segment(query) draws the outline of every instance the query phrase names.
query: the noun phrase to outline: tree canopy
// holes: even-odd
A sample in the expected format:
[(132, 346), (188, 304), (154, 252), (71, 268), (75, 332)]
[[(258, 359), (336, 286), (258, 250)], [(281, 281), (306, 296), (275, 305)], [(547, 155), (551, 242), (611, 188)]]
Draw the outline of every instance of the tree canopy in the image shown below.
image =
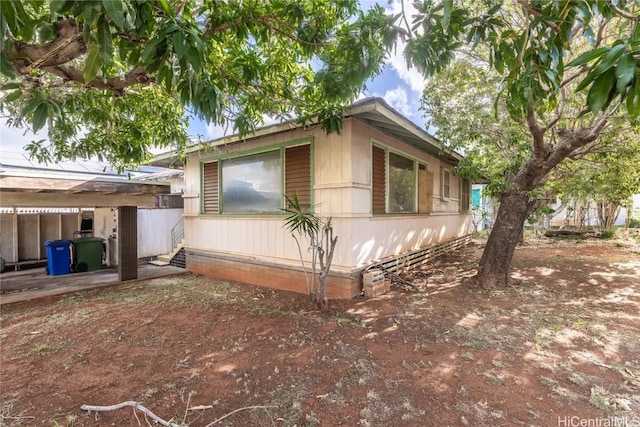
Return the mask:
[(511, 2), (484, 0), (458, 2), (425, 0), (415, 3), (418, 13), (411, 22), (404, 15), (408, 38), (405, 54), (408, 61), (429, 76), (440, 75), (425, 91), (424, 106), (440, 128), (438, 135), (450, 143), (463, 144), (476, 162), (463, 163), (459, 170), (472, 176), (481, 174), (490, 180), (500, 199), (498, 215), (481, 260), (476, 281), (487, 289), (508, 282), (511, 260), (528, 214), (540, 205), (543, 187), (566, 159), (580, 159), (605, 147), (624, 146), (629, 136), (637, 138), (640, 113), (640, 3), (633, 1), (536, 1), (518, 0)]
[(232, 124), (235, 131), (245, 134), (264, 122), (265, 116), (280, 118), (299, 117), (303, 119), (318, 117), (326, 131), (339, 130), (344, 106), (351, 102), (368, 79), (379, 72), (396, 36), (391, 20), (377, 4), (366, 12), (359, 10), (357, 1), (305, 0), (192, 1), (176, 0), (28, 0), (0, 2), (1, 58), (1, 109), (11, 125), (30, 126), (35, 132), (47, 125), (49, 142), (37, 141), (26, 147), (40, 160), (96, 156), (121, 166), (148, 159), (150, 146), (181, 147), (187, 142), (186, 127), (190, 115), (221, 126)]

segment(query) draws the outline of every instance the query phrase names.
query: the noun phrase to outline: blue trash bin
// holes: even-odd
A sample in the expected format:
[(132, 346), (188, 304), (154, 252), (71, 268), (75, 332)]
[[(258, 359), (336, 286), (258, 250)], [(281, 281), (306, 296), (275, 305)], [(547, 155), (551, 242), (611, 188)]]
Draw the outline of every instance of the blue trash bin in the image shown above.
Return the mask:
[(47, 258), (47, 269), (49, 275), (55, 275), (70, 274), (70, 246), (72, 242), (69, 240), (49, 240), (45, 242)]

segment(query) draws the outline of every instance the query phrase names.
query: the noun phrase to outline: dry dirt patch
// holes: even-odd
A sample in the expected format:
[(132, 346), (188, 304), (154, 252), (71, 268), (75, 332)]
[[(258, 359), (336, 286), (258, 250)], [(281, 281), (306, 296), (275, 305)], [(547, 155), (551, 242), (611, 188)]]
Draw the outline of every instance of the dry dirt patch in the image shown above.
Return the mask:
[[(108, 405), (136, 399), (164, 419), (199, 427), (236, 409), (248, 406), (269, 407), (239, 412), (215, 425), (320, 426), (338, 425), (389, 426), (459, 425), (482, 426), (509, 425), (555, 426), (567, 416), (586, 420), (613, 417), (633, 424), (640, 410), (640, 256), (636, 248), (626, 245), (544, 241), (519, 247), (513, 269), (523, 280), (520, 285), (492, 292), (461, 286), (462, 277), (471, 273), (482, 250), (477, 244), (428, 264), (416, 280), (417, 293), (392, 286), (392, 293), (378, 298), (334, 302), (329, 314), (318, 314), (305, 296), (187, 275), (1, 307), (1, 425), (32, 425), (88, 426), (107, 425), (139, 425), (131, 408), (93, 415), (80, 410), (81, 404)], [(144, 426), (144, 414), (136, 413)]]

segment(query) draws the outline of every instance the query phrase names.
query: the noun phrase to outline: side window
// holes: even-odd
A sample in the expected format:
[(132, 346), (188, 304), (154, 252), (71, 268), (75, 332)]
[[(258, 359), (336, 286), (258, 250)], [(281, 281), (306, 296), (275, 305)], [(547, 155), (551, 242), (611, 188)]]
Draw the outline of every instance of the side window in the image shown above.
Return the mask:
[(295, 192), (301, 207), (305, 209), (310, 209), (312, 200), (311, 195), (311, 153), (310, 144), (291, 147), (285, 149), (285, 189), (287, 197), (291, 198)]
[(418, 212), (424, 214), (428, 214), (432, 212), (433, 194), (433, 187), (434, 183), (433, 174), (425, 164), (420, 164), (418, 170)]
[(386, 213), (386, 153), (384, 149), (373, 145), (372, 150), (372, 214), (382, 214)]
[(202, 207), (203, 213), (210, 214), (215, 214), (219, 213), (218, 165), (217, 161), (213, 162), (205, 163), (202, 165), (203, 187), (203, 203)]
[(470, 206), (470, 182), (466, 179), (461, 179), (460, 190), (460, 212), (469, 212)]
[(451, 173), (450, 171), (446, 169), (442, 169), (441, 188), (441, 197), (445, 199), (449, 199), (451, 196)]

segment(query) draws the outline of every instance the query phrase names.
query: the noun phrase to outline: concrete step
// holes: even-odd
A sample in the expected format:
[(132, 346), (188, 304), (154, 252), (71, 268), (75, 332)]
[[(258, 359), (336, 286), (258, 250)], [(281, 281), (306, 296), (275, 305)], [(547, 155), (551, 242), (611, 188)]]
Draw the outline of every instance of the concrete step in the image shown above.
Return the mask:
[(171, 254), (164, 254), (166, 255), (161, 255), (157, 256), (157, 261), (163, 262), (164, 263), (170, 263), (170, 262), (173, 257), (173, 255)]
[(184, 240), (182, 240), (182, 242), (170, 253), (157, 256), (157, 260), (163, 262), (170, 263), (172, 259), (176, 256), (184, 246)]

